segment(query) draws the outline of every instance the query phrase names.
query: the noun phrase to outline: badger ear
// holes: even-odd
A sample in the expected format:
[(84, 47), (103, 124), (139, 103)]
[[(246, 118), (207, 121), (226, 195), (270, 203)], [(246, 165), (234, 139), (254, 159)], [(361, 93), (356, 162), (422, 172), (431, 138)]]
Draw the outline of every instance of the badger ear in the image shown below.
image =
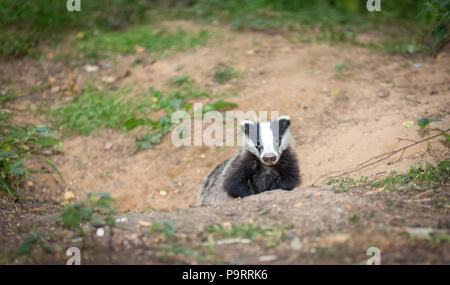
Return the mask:
[(255, 123), (249, 120), (244, 120), (240, 122), (241, 129), (247, 137), (248, 136), (249, 136), (251, 128), (253, 128), (255, 125)]
[(279, 124), (280, 132), (282, 133), (289, 127), (291, 123), (290, 118), (289, 116), (280, 116), (277, 120)]

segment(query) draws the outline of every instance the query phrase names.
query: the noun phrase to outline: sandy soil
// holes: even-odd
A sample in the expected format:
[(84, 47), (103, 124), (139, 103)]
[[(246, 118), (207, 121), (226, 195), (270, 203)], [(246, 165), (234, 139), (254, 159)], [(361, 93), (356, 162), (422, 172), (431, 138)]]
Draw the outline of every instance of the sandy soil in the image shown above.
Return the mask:
[[(0, 201), (0, 207), (4, 209), (0, 222), (7, 226), (0, 229), (0, 240), (3, 250), (0, 255), (0, 263), (17, 264), (65, 264), (68, 259), (66, 249), (74, 246), (81, 249), (81, 264), (276, 264), (366, 264), (368, 259), (367, 251), (371, 246), (380, 249), (381, 264), (448, 264), (450, 260), (450, 242), (433, 238), (439, 235), (449, 234), (449, 209), (410, 201), (420, 193), (416, 191), (382, 192), (373, 193), (356, 189), (343, 193), (337, 193), (326, 187), (297, 189), (289, 192), (279, 190), (264, 193), (213, 207), (197, 207), (168, 211), (138, 212), (122, 213), (115, 217), (120, 220), (112, 232), (106, 227), (99, 225), (106, 232), (102, 237), (96, 234), (79, 237), (76, 233), (63, 228), (59, 220), (60, 205), (48, 201), (28, 200), (22, 208), (15, 208), (12, 201)], [(38, 228), (51, 236), (44, 239), (44, 243), (52, 249), (52, 253), (45, 253), (36, 244), (34, 254), (15, 257), (7, 254), (6, 248), (14, 251), (30, 230)], [(210, 225), (221, 225), (229, 231), (232, 225), (249, 225), (266, 229), (284, 229), (268, 237), (250, 239), (244, 234), (233, 237), (207, 232)], [(152, 224), (170, 223), (174, 228), (173, 235), (169, 236), (160, 231), (151, 232)], [(443, 192), (433, 192), (433, 200), (442, 198)]]

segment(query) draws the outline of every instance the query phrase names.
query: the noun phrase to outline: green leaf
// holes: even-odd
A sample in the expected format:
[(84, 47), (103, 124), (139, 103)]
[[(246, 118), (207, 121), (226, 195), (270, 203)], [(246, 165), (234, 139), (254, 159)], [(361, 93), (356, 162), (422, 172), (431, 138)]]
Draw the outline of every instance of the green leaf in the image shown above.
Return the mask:
[(43, 138), (33, 139), (35, 140), (30, 140), (30, 144), (31, 143), (42, 146), (48, 146), (55, 145), (59, 143), (59, 139), (58, 139), (54, 137), (41, 137)]
[(18, 250), (18, 254), (21, 255), (27, 254), (31, 253), (37, 241), (38, 241), (42, 238), (42, 234), (39, 232), (31, 232), (25, 237), (23, 242), (19, 245)]
[(9, 156), (12, 152), (12, 150), (6, 150), (2, 152), (0, 152), (0, 157), (3, 158)]
[(51, 159), (49, 158), (44, 158), (44, 161), (46, 161), (58, 175), (64, 184), (65, 184), (65, 181), (62, 175), (55, 165), (53, 163)]
[(19, 168), (17, 167), (22, 167), (24, 164), (24, 160), (22, 157), (22, 159), (15, 161), (11, 166), (12, 169)]
[(80, 208), (81, 206), (80, 210), (80, 214), (82, 218), (83, 219), (87, 220), (91, 220), (91, 218), (93, 214), (93, 210), (91, 208), (85, 207), (81, 205)]
[(165, 222), (164, 225), (164, 233), (165, 233), (170, 236), (174, 236), (175, 234), (175, 230), (174, 226), (170, 223), (169, 222)]
[(99, 208), (111, 208), (114, 201), (114, 199), (112, 197), (108, 196), (102, 196), (96, 201), (95, 206)]
[(0, 189), (7, 192), (8, 194), (12, 196), (13, 195), (13, 191), (12, 190), (8, 184), (4, 179), (0, 177), (0, 187), (1, 185)]
[(22, 167), (18, 167), (20, 168), (15, 168), (11, 170), (11, 173), (17, 175), (23, 175), (25, 173), (25, 169)]
[(423, 129), (430, 123), (430, 119), (426, 118), (422, 118), (418, 120), (417, 123), (421, 129)]
[(233, 108), (237, 106), (238, 105), (232, 102), (222, 101), (224, 100), (220, 99), (215, 102), (211, 104), (212, 103), (208, 103), (204, 106), (202, 111), (205, 112), (216, 110), (218, 110), (229, 107)]
[(442, 136), (444, 136), (444, 137), (448, 143), (449, 141), (450, 143), (450, 135), (444, 131), (443, 130), (439, 130)]
[(158, 123), (158, 122), (152, 120), (147, 118), (138, 118), (140, 119), (135, 118), (131, 118), (125, 122), (124, 125), (127, 130), (131, 130), (139, 126), (144, 125), (149, 125), (153, 127), (157, 127)]
[(77, 208), (80, 208), (75, 206), (77, 205), (69, 205), (64, 208), (64, 210), (62, 216), (62, 221), (64, 226), (73, 227), (79, 227), (82, 221), (82, 217), (80, 209)]
[(105, 222), (109, 225), (115, 225), (115, 220), (112, 216), (108, 216), (105, 218)]
[(442, 161), (439, 163), (439, 167), (440, 169), (449, 171), (450, 169), (450, 160), (446, 160)]
[(408, 128), (414, 125), (414, 122), (412, 121), (405, 121), (407, 122), (403, 122), (402, 124), (404, 127), (408, 127)]

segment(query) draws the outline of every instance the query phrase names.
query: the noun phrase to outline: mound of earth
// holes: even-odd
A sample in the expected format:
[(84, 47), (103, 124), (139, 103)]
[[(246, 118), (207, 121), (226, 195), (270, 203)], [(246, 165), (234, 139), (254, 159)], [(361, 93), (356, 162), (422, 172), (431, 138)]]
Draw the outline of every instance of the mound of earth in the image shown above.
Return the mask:
[[(80, 237), (75, 230), (69, 230), (62, 227), (60, 216), (61, 206), (47, 201), (27, 201), (22, 208), (8, 200), (1, 203), (3, 214), (0, 218), (2, 225), (0, 239), (3, 255), (0, 259), (3, 263), (64, 264), (69, 259), (65, 251), (71, 247), (79, 247), (81, 254), (81, 264), (306, 264), (365, 264), (370, 257), (366, 254), (369, 248), (375, 247), (380, 250), (381, 264), (448, 264), (450, 255), (449, 231), (450, 226), (449, 209), (445, 207), (438, 207), (435, 202), (443, 198), (448, 198), (448, 191), (416, 191), (412, 190), (392, 192), (353, 188), (346, 192), (340, 193), (325, 187), (295, 189), (291, 192), (279, 190), (267, 192), (218, 205), (148, 212), (122, 212), (115, 216), (117, 223), (113, 229), (106, 226), (98, 225), (105, 233), (85, 228), (86, 236)], [(43, 242), (51, 248), (51, 253), (46, 253), (37, 244), (31, 255), (17, 256), (5, 254), (10, 250), (16, 250), (30, 230), (36, 228), (44, 234)]]

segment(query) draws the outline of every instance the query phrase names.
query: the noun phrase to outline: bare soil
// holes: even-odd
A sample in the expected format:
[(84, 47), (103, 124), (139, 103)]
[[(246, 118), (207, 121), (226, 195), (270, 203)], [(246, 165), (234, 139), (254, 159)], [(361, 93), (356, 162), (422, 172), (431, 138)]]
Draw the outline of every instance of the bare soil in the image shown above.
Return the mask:
[[(188, 207), (196, 202), (197, 192), (202, 180), (216, 165), (230, 156), (237, 149), (232, 147), (173, 147), (169, 136), (154, 150), (144, 150), (133, 156), (127, 155), (134, 145), (134, 134), (104, 128), (91, 136), (74, 135), (64, 139), (63, 153), (51, 157), (67, 183), (62, 183), (56, 174), (34, 174), (33, 186), (26, 186), (24, 194), (32, 199), (21, 209), (12, 209), (11, 201), (4, 201), (0, 238), (2, 249), (11, 249), (18, 245), (21, 227), (35, 223), (57, 231), (65, 232), (54, 215), (61, 206), (65, 192), (71, 191), (80, 199), (88, 192), (101, 191), (112, 193), (121, 209), (130, 211), (122, 228), (116, 229), (111, 243), (98, 237), (100, 246), (79, 240), (83, 244), (85, 263), (265, 263), (260, 255), (276, 256), (272, 263), (361, 263), (367, 260), (366, 249), (371, 246), (379, 246), (385, 263), (449, 263), (449, 243), (411, 237), (407, 228), (439, 228), (446, 232), (450, 227), (449, 208), (401, 201), (414, 199), (415, 192), (402, 193), (382, 192), (369, 195), (363, 189), (352, 189), (345, 193), (336, 193), (324, 186), (311, 189), (310, 184), (322, 185), (327, 179), (315, 180), (330, 171), (343, 172), (376, 155), (399, 148), (424, 137), (417, 126), (407, 128), (401, 123), (427, 117), (442, 119), (432, 125), (437, 128), (448, 129), (450, 116), (449, 51), (445, 50), (435, 58), (425, 55), (389, 55), (350, 45), (335, 45), (299, 42), (287, 36), (250, 32), (234, 32), (225, 27), (206, 27), (214, 31), (214, 40), (207, 46), (157, 59), (146, 53), (120, 57), (113, 68), (88, 73), (81, 67), (73, 68), (61, 61), (24, 59), (0, 62), (1, 80), (13, 89), (22, 90), (51, 81), (67, 101), (81, 89), (86, 79), (112, 76), (118, 80), (111, 84), (135, 86), (134, 95), (151, 87), (164, 90), (168, 77), (187, 73), (200, 85), (212, 92), (231, 91), (238, 95), (225, 98), (239, 105), (236, 110), (279, 111), (281, 115), (290, 115), (302, 179), (301, 187), (292, 192), (274, 191), (212, 207)], [(203, 227), (209, 223), (232, 223), (283, 224), (292, 223), (287, 240), (272, 249), (261, 243), (223, 245), (211, 253), (203, 244), (208, 239)], [(416, 162), (434, 162), (450, 155), (441, 138), (430, 142), (434, 155), (427, 151), (427, 144), (423, 143), (408, 149), (405, 153), (349, 175), (353, 177), (387, 175), (393, 170), (403, 172)], [(197, 256), (160, 251), (161, 245), (146, 227), (139, 227), (139, 220), (152, 222), (168, 218), (176, 227), (176, 244), (196, 246)], [(19, 123), (46, 123), (44, 116), (35, 113), (39, 100), (53, 101), (55, 94), (51, 87), (19, 97), (6, 107), (14, 112), (14, 120)], [(78, 242), (66, 231), (53, 255), (42, 254), (42, 259), (17, 259), (7, 262), (60, 263), (66, 260), (64, 247)], [(241, 75), (224, 85), (213, 82), (213, 68), (219, 62), (230, 63)], [(197, 30), (201, 27), (189, 22), (173, 21), (162, 23), (165, 27)], [(295, 236), (301, 237), (302, 248), (294, 252), (288, 242)], [(336, 72), (336, 63), (344, 63), (348, 68), (341, 73)], [(448, 188), (432, 194), (447, 199)], [(354, 215), (360, 216), (360, 222), (354, 224), (348, 220)], [(136, 58), (144, 59), (141, 65), (132, 64)], [(112, 148), (105, 149), (106, 143), (112, 143)]]

